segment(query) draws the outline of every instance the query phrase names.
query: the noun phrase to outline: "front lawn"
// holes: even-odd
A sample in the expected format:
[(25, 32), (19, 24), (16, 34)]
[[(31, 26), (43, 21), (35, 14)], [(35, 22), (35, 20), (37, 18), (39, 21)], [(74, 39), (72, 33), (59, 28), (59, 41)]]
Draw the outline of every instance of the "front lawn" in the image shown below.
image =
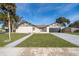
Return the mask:
[(20, 38), (26, 35), (27, 34), (19, 33), (11, 33), (11, 35), (12, 41), (9, 42), (5, 42), (5, 40), (8, 40), (8, 33), (4, 34), (0, 34), (0, 46), (3, 46), (7, 44)]
[(16, 46), (19, 47), (78, 47), (76, 45), (72, 44), (71, 43), (64, 40), (51, 34), (35, 34), (33, 35), (18, 45)]

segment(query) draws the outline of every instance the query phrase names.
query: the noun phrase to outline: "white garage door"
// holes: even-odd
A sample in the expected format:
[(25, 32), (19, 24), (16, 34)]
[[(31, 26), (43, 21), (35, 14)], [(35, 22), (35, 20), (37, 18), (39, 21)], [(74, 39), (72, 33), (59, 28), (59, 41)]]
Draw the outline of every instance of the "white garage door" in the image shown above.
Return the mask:
[(19, 33), (31, 33), (32, 31), (32, 27), (18, 27), (20, 28), (16, 29), (16, 32)]

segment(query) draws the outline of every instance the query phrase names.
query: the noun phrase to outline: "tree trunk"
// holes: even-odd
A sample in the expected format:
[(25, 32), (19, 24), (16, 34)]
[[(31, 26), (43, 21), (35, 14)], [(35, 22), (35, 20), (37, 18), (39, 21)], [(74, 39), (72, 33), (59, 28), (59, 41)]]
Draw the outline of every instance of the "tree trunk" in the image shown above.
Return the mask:
[(11, 31), (10, 20), (10, 16), (8, 11), (8, 21), (9, 33), (9, 39), (11, 42)]
[(14, 24), (12, 22), (12, 32), (14, 32)]

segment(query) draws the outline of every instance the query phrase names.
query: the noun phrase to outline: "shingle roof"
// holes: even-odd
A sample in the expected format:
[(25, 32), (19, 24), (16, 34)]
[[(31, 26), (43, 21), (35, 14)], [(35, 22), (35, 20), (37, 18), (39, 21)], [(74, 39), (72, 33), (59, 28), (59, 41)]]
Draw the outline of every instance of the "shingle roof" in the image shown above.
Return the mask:
[(44, 28), (48, 26), (49, 25), (34, 25), (39, 28)]
[(26, 23), (32, 26), (34, 26), (38, 28), (44, 28), (50, 25), (54, 24), (54, 23), (47, 25), (35, 25), (31, 23), (24, 20), (20, 22), (20, 25), (19, 23), (17, 27), (24, 23)]

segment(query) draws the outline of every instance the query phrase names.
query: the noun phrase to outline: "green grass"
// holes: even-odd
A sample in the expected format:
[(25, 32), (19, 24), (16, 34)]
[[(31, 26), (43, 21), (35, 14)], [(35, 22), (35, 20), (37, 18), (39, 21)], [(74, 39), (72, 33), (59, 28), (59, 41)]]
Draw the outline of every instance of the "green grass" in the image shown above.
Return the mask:
[(78, 47), (76, 45), (72, 44), (71, 43), (64, 40), (51, 34), (35, 34), (33, 35), (21, 43), (22, 44), (17, 45), (17, 47)]
[(79, 35), (79, 33), (70, 33), (68, 34)]
[(9, 42), (5, 42), (3, 41), (8, 40), (8, 34), (0, 34), (0, 47), (1, 47), (7, 44), (20, 38), (26, 35), (27, 34), (21, 33), (11, 33), (11, 39), (13, 39)]

